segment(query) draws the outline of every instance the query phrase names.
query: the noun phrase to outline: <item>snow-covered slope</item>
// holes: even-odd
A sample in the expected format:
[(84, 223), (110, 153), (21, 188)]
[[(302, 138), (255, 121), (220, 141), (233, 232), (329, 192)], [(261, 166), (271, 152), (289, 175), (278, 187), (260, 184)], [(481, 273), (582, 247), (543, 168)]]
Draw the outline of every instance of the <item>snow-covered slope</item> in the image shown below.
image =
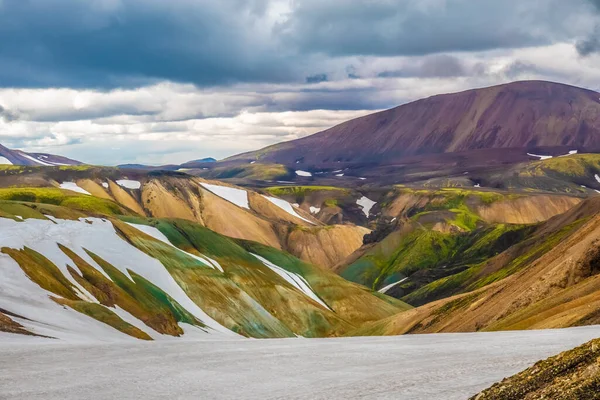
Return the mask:
[[(172, 222), (129, 217), (127, 221), (95, 217), (66, 219), (67, 209), (55, 210), (61, 217), (31, 213), (26, 205), (15, 204), (3, 212), (7, 216), (17, 208), (19, 215), (0, 219), (0, 333), (6, 320), (28, 332), (72, 342), (93, 341), (116, 341), (133, 339), (160, 340), (191, 334), (212, 337), (281, 337), (339, 335), (354, 328), (348, 322), (358, 317), (362, 322), (392, 315), (401, 309), (332, 274), (266, 247), (247, 251), (233, 241), (193, 223), (184, 221)], [(361, 310), (365, 302), (372, 305), (366, 310)], [(353, 298), (359, 308), (352, 306)]]
[(38, 166), (57, 166), (78, 165), (82, 164), (81, 162), (66, 158), (66, 157), (43, 153), (29, 153), (19, 150), (12, 150), (5, 147), (0, 144), (0, 165), (15, 165)]

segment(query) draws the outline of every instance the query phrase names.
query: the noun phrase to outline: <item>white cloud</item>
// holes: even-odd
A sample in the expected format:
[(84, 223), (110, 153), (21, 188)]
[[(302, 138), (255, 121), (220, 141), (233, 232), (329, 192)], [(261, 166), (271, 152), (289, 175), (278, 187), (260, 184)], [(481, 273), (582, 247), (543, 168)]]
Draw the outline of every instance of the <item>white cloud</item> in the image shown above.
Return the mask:
[[(114, 164), (129, 162), (162, 163), (177, 163), (206, 156), (222, 157), (305, 136), (384, 107), (389, 107), (432, 95), (492, 85), (520, 79), (545, 79), (596, 89), (600, 80), (600, 71), (597, 67), (600, 56), (579, 57), (572, 43), (561, 43), (549, 46), (471, 53), (454, 53), (449, 55), (467, 72), (464, 76), (446, 77), (419, 77), (413, 66), (425, 64), (422, 57), (380, 57), (344, 58), (323, 65), (330, 80), (314, 84), (244, 84), (200, 89), (192, 85), (164, 82), (138, 88), (103, 91), (60, 88), (40, 89), (0, 89), (0, 107), (17, 118), (0, 119), (0, 143), (28, 150), (60, 153), (90, 163)], [(377, 76), (386, 71), (401, 71), (394, 77), (381, 78)], [(351, 65), (358, 79), (348, 78), (347, 65)]]

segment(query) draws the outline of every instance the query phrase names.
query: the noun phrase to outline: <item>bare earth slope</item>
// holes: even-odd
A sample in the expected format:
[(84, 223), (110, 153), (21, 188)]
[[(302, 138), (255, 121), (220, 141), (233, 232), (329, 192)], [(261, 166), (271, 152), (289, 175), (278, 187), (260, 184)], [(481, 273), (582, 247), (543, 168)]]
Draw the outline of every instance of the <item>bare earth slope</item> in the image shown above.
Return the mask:
[(299, 162), (311, 165), (330, 162), (382, 162), (396, 160), (404, 156), (427, 154), (450, 153), (489, 148), (526, 148), (568, 146), (592, 149), (600, 148), (600, 93), (556, 83), (537, 81), (524, 81), (452, 94), (438, 95), (343, 123), (327, 130), (305, 138), (272, 146), (256, 152), (239, 155), (232, 159), (258, 159), (263, 162), (273, 162), (285, 164)]

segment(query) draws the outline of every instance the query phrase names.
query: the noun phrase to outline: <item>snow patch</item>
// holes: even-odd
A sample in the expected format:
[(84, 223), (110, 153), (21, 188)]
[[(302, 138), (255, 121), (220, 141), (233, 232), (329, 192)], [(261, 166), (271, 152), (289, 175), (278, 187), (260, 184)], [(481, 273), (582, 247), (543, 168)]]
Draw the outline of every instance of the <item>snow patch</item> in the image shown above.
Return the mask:
[[(26, 246), (42, 254), (58, 267), (62, 274), (82, 293), (87, 293), (71, 276), (66, 265), (70, 265), (79, 272), (71, 259), (58, 248), (57, 243), (61, 243), (73, 251), (101, 273), (106, 274), (83, 249), (87, 249), (105, 260), (131, 279), (128, 271), (132, 271), (151, 282), (180, 304), (180, 305), (214, 331), (231, 335), (236, 335), (215, 321), (193, 302), (170, 274), (160, 261), (148, 255), (130, 244), (119, 236), (111, 222), (96, 218), (88, 218), (76, 221), (53, 218), (48, 220), (30, 219), (20, 222), (0, 217), (0, 241), (3, 246), (20, 250)], [(40, 288), (26, 277), (14, 260), (6, 255), (0, 255), (0, 307), (36, 321), (56, 325), (56, 329), (64, 325), (86, 336), (89, 334), (88, 329), (72, 325), (52, 322), (55, 314), (46, 309), (40, 313), (37, 305), (40, 301), (38, 296), (35, 301), (36, 305), (31, 306), (30, 296), (36, 296), (42, 291), (41, 297), (47, 298), (47, 293)], [(22, 284), (18, 288), (19, 296), (9, 296), (6, 300), (6, 274), (12, 271), (14, 275), (19, 273), (32, 285), (38, 287), (37, 291), (32, 291)], [(19, 304), (29, 305), (29, 309), (22, 309)], [(49, 314), (40, 318), (40, 314)], [(48, 336), (56, 336), (48, 332)], [(37, 330), (36, 333), (45, 334)], [(81, 314), (71, 310), (75, 314)]]
[(109, 183), (105, 182), (103, 182), (102, 185), (105, 189), (108, 189), (109, 187)]
[(18, 153), (25, 158), (29, 159), (29, 160), (41, 165), (46, 166), (53, 166), (53, 164), (48, 163), (35, 158), (31, 156), (24, 153)]
[(596, 180), (596, 181), (600, 183), (600, 176), (597, 174), (594, 175), (594, 176)]
[(289, 214), (304, 221), (314, 225), (314, 223), (304, 218), (295, 212), (292, 205), (286, 201), (281, 199), (267, 196), (262, 196), (273, 204), (285, 211)]
[(578, 153), (578, 150), (572, 150), (567, 153), (567, 154), (559, 156), (560, 157), (564, 157), (576, 154)]
[(157, 240), (166, 244), (194, 259), (201, 262), (211, 268), (221, 270), (219, 271), (224, 272), (221, 266), (217, 262), (217, 266), (210, 261), (206, 258), (197, 256), (193, 254), (180, 249), (172, 244), (165, 235), (156, 228), (151, 226), (146, 225), (129, 223), (127, 221), (127, 224)]
[(379, 290), (378, 291), (378, 292), (383, 294), (387, 293), (390, 289), (400, 284), (408, 279), (408, 277), (406, 277), (397, 282), (391, 284), (384, 287)]
[(362, 177), (357, 178), (360, 180), (365, 180), (368, 178)]
[(321, 208), (312, 206), (310, 206), (310, 212), (313, 214), (318, 214), (321, 210)]
[(474, 185), (475, 188), (479, 188), (482, 186), (479, 184), (480, 183)]
[(294, 172), (296, 173), (296, 175), (304, 177), (311, 177), (312, 175), (312, 173), (306, 171), (298, 170)]
[(254, 161), (250, 162), (250, 164), (255, 164), (256, 162), (257, 161)]
[(358, 199), (356, 203), (360, 206), (362, 207), (363, 211), (367, 217), (368, 218), (370, 214), (370, 212), (373, 206), (377, 203), (369, 199), (365, 196), (364, 196), (359, 199)]
[(334, 175), (337, 177), (342, 177), (345, 175), (342, 173)]
[(118, 180), (115, 182), (119, 185), (128, 189), (137, 190), (141, 188), (141, 184), (139, 181), (124, 179), (120, 180)]
[(0, 156), (0, 165), (13, 165), (13, 163), (9, 160), (6, 158), (2, 156)]
[(80, 187), (74, 182), (64, 182), (60, 184), (60, 188), (88, 195), (92, 194)]
[(535, 157), (539, 158), (540, 160), (544, 160), (553, 158), (553, 156), (545, 155), (539, 155), (528, 153), (527, 154), (528, 156)]
[(242, 208), (250, 209), (248, 199), (248, 194), (245, 190), (211, 184), (205, 183), (201, 183), (201, 186), (208, 190), (214, 194)]
[(268, 260), (256, 254), (250, 253), (255, 257), (260, 260), (263, 264), (273, 271), (279, 275), (294, 287), (321, 305), (328, 310), (334, 311), (318, 297), (311, 288), (307, 281), (302, 276), (288, 271), (272, 263)]

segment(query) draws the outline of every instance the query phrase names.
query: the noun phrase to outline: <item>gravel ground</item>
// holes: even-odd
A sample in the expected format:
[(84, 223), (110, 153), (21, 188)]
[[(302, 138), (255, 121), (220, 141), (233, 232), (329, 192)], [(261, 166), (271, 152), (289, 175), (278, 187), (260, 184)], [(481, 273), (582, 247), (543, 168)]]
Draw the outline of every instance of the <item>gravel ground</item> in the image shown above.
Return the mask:
[(66, 344), (27, 339), (6, 334), (0, 336), (0, 399), (187, 399), (428, 399), (465, 399), (504, 377), (514, 374), (538, 360), (572, 348), (600, 335), (600, 326), (558, 330), (463, 334), (445, 334), (366, 338), (204, 341), (176, 341), (145, 343), (124, 343)]

